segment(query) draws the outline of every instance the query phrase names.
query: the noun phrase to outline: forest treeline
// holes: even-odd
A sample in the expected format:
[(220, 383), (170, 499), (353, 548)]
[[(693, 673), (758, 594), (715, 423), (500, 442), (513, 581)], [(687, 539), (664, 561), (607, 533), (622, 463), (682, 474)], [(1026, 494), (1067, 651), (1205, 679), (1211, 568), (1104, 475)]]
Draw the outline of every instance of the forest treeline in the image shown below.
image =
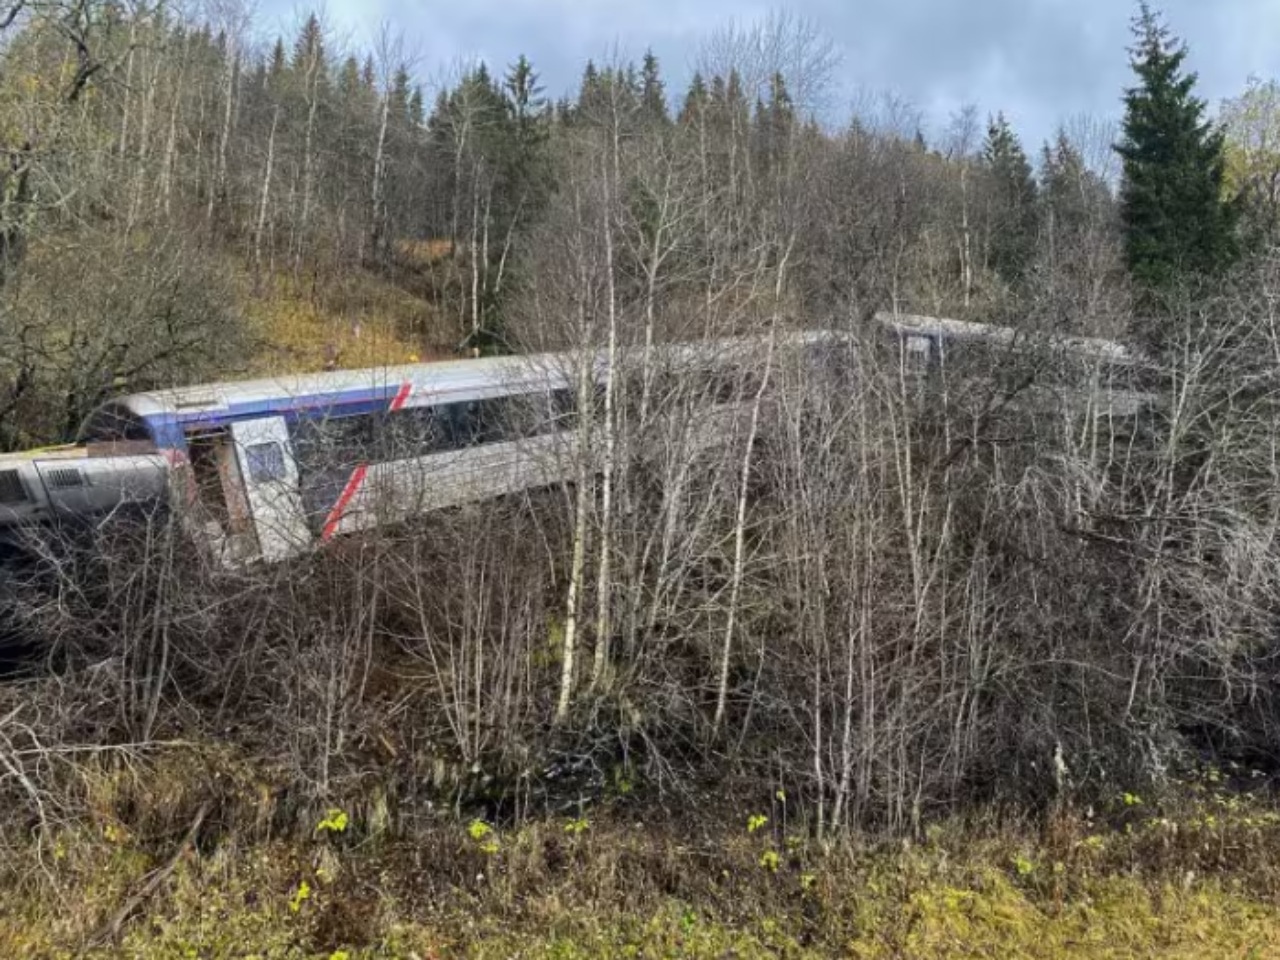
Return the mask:
[[(1164, 215), (1130, 214), (1144, 189), (1144, 164), (1160, 183), (1182, 182), (1173, 165), (1222, 166), (1171, 214), (1189, 237), (1241, 238), (1257, 250), (1274, 239), (1277, 204), (1274, 139), (1280, 116), (1274, 84), (1255, 81), (1212, 128), (1187, 81), (1178, 47), (1148, 10), (1146, 77), (1165, 86), (1166, 103), (1150, 102), (1151, 123), (1180, 123), (1201, 156), (1143, 158), (1140, 145), (1113, 152), (1123, 132), (1102, 121), (1077, 118), (1031, 156), (1004, 115), (963, 110), (926, 138), (920, 112), (889, 94), (863, 97), (848, 122), (820, 125), (812, 119), (835, 75), (835, 52), (814, 26), (785, 16), (708, 37), (686, 90), (669, 90), (658, 57), (586, 65), (576, 94), (552, 100), (525, 56), (510, 65), (466, 64), (427, 94), (416, 77), (433, 68), (412, 54), (412, 40), (385, 29), (367, 50), (343, 45), (317, 14), (303, 18), (294, 35), (264, 42), (245, 8), (232, 4), (182, 10), (163, 4), (22, 2), (7, 6), (1, 79), (6, 154), (0, 227), (5, 305), (0, 330), (0, 447), (64, 439), (109, 392), (232, 375), (270, 352), (278, 330), (245, 321), (245, 304), (288, 279), (295, 297), (325, 299), (336, 277), (371, 271), (419, 297), (394, 323), (403, 354), (514, 350), (546, 331), (522, 321), (545, 265), (537, 238), (602, 162), (611, 165), (620, 208), (613, 224), (630, 274), (650, 275), (621, 299), (653, 299), (673, 331), (709, 330), (719, 319), (681, 317), (703, 282), (764, 229), (793, 235), (786, 292), (796, 316), (813, 323), (869, 317), (876, 309), (1016, 322), (1039, 329), (1123, 337), (1131, 334), (1129, 267), (1163, 288), (1186, 272), (1211, 272), (1227, 247), (1202, 254), (1174, 237), (1152, 239), (1164, 252), (1134, 252), (1132, 225)], [(1204, 229), (1217, 205), (1241, 222)], [(338, 303), (353, 329), (361, 319)], [(276, 367), (309, 362), (284, 355)]]
[[(7, 167), (0, 176), (0, 444), (18, 446), (62, 438), (111, 391), (233, 376), (271, 348), (272, 330), (245, 322), (242, 304), (275, 285), (322, 298), (333, 275), (367, 274), (414, 293), (423, 307), (396, 332), (405, 348), (442, 354), (553, 349), (579, 361), (581, 410), (591, 406), (587, 365), (608, 357), (598, 408), (576, 424), (585, 450), (570, 484), (378, 532), (270, 571), (230, 571), (202, 561), (167, 520), (104, 528), (90, 551), (45, 542), (13, 609), (55, 670), (0, 689), (0, 789), (39, 831), (85, 814), (88, 778), (109, 767), (209, 755), (225, 820), (248, 795), (312, 812), (335, 803), (408, 828), (441, 801), (510, 816), (644, 796), (701, 803), (717, 789), (777, 798), (817, 833), (852, 827), (920, 831), (929, 818), (994, 801), (1022, 811), (1155, 789), (1205, 756), (1274, 764), (1280, 561), (1280, 331), (1275, 327), (1276, 89), (1260, 80), (1212, 121), (1177, 40), (1145, 5), (1138, 11), (1124, 126), (1075, 120), (1032, 158), (1005, 117), (968, 110), (927, 136), (917, 113), (891, 97), (869, 99), (838, 128), (812, 119), (837, 65), (819, 29), (785, 15), (709, 37), (686, 91), (669, 90), (658, 60), (587, 65), (575, 96), (550, 100), (528, 59), (503, 68), (470, 65), (431, 96), (418, 87), (408, 43), (386, 33), (370, 52), (343, 50), (316, 16), (278, 42), (261, 44), (234, 7), (181, 17), (165, 6), (19, 1), (8, 4), (0, 99)], [(1002, 323), (1018, 333), (923, 383), (876, 346), (880, 311)], [(746, 414), (721, 421), (723, 445), (696, 443), (717, 387), (657, 365), (651, 345), (740, 336), (759, 344), (728, 392)], [(832, 328), (856, 345), (823, 377), (783, 348), (788, 330)], [(1114, 371), (1065, 350), (1067, 335), (1119, 339), (1141, 360)], [(627, 348), (642, 361), (623, 373), (614, 361)]]
[[(294, 35), (264, 42), (243, 9), (234, 4), (184, 11), (167, 4), (15, 2), (8, 9), (0, 84), (6, 156), (0, 224), (5, 305), (0, 333), (0, 447), (65, 439), (91, 407), (110, 392), (232, 376), (270, 353), (279, 331), (246, 321), (246, 305), (285, 283), (296, 298), (328, 299), (336, 277), (373, 273), (419, 298), (395, 319), (401, 355), (513, 350), (547, 332), (526, 320), (547, 264), (539, 233), (575, 208), (584, 187), (608, 172), (618, 193), (610, 230), (617, 237), (620, 301), (656, 311), (674, 336), (734, 325), (734, 301), (705, 297), (706, 284), (749, 261), (764, 232), (788, 236), (791, 269), (784, 290), (797, 323), (865, 318), (878, 309), (1003, 320), (1074, 333), (1127, 334), (1127, 295), (1112, 127), (1100, 121), (1074, 120), (1032, 161), (1006, 118), (966, 109), (926, 140), (920, 113), (890, 95), (865, 97), (850, 122), (821, 126), (812, 120), (838, 61), (816, 27), (785, 17), (709, 37), (687, 89), (669, 90), (657, 57), (586, 65), (577, 93), (553, 101), (526, 57), (508, 65), (467, 64), (428, 94), (416, 78), (435, 67), (412, 56), (412, 40), (385, 30), (368, 50), (343, 46), (317, 15), (304, 18)], [(1258, 201), (1251, 223), (1265, 236), (1274, 209), (1265, 86), (1241, 100), (1233, 189)], [(358, 328), (358, 312), (339, 302), (335, 311)], [(305, 363), (285, 354), (275, 368)]]

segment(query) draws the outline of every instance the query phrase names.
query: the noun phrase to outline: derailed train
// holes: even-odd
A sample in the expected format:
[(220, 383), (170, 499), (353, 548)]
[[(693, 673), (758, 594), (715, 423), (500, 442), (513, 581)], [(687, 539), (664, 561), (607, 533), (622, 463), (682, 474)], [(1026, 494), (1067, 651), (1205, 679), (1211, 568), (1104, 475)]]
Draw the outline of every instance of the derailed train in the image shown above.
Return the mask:
[[(226, 564), (282, 561), (333, 537), (465, 502), (483, 500), (570, 479), (578, 399), (596, 395), (605, 372), (603, 357), (579, 379), (580, 364), (565, 354), (452, 361), (208, 385), (138, 394), (111, 401), (89, 418), (77, 444), (0, 456), (0, 542), (18, 540), (32, 525), (94, 521), (117, 510), (138, 505), (177, 506), (200, 543)], [(1013, 343), (1011, 330), (918, 317), (881, 315), (878, 320), (906, 368), (937, 369), (949, 350), (960, 342)], [(762, 339), (662, 347), (657, 361), (714, 377), (765, 349)], [(782, 351), (809, 357), (850, 343), (843, 335), (822, 331), (786, 335), (775, 344)], [(1102, 364), (1127, 365), (1134, 359), (1123, 347), (1106, 341), (1078, 340), (1065, 345), (1072, 353)], [(716, 412), (742, 408), (742, 384), (709, 401), (704, 431), (716, 431)]]

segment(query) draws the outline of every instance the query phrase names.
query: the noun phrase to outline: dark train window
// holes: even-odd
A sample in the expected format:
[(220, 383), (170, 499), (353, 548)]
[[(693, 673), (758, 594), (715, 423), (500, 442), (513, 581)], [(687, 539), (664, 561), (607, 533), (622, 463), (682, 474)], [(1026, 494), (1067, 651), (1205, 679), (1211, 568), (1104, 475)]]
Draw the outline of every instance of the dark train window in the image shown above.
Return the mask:
[(276, 441), (250, 445), (245, 451), (249, 474), (253, 482), (270, 482), (286, 479), (287, 472), (283, 449)]
[(381, 460), (407, 459), (455, 449), (449, 418), (440, 407), (415, 407), (389, 413), (379, 417), (376, 433), (376, 459)]
[(345, 465), (369, 459), (373, 448), (374, 430), (373, 417), (368, 415), (341, 417), (337, 416), (314, 419), (306, 418), (295, 421), (290, 430), (294, 456), (303, 469), (334, 465)]
[(726, 366), (718, 369), (709, 374), (709, 393), (713, 402), (722, 404), (735, 402), (743, 398), (745, 392), (742, 380), (736, 369)]
[(313, 532), (320, 533), (330, 512), (348, 483), (355, 465), (371, 460), (374, 436), (374, 417), (367, 414), (355, 416), (336, 416), (298, 419), (289, 426), (293, 455), (298, 468), (303, 508)]
[(573, 391), (567, 388), (554, 391), (550, 394), (550, 403), (551, 429), (569, 429), (576, 423), (576, 397)]
[(725, 404), (754, 400), (759, 393), (763, 379), (763, 368), (758, 370), (753, 368), (726, 365), (719, 368), (711, 376), (711, 396), (714, 403)]
[(298, 420), (290, 427), (294, 456), (303, 472), (346, 466), (362, 462), (385, 462), (459, 450), (470, 446), (508, 441), (563, 428), (575, 405), (570, 390), (556, 392), (489, 398), (413, 408), (381, 414)]
[(455, 446), (460, 447), (500, 442), (516, 438), (518, 432), (514, 427), (512, 414), (515, 406), (511, 398), (500, 397), (452, 403), (448, 408)]

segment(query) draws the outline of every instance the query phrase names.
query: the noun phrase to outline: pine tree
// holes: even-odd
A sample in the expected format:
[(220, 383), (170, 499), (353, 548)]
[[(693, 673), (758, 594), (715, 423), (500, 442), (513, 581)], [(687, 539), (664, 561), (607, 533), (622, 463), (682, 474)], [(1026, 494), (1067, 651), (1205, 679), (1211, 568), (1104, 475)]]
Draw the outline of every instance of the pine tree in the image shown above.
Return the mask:
[(411, 126), (410, 106), (411, 90), (411, 80), (407, 68), (401, 64), (394, 72), (388, 96), (389, 97), (388, 112), (395, 131), (400, 134)]
[(989, 264), (1007, 283), (1016, 284), (1022, 280), (1035, 254), (1037, 225), (1037, 189), (1031, 166), (1018, 138), (1002, 112), (990, 121), (983, 156), (991, 194), (990, 219)]
[(1131, 50), (1131, 64), (1139, 83), (1127, 91), (1122, 142), (1115, 147), (1123, 159), (1124, 175), (1121, 192), (1121, 210), (1127, 260), (1133, 278), (1147, 291), (1169, 290), (1182, 278), (1215, 275), (1230, 263), (1235, 256), (1234, 208), (1223, 201), (1224, 166), (1223, 134), (1205, 119), (1205, 102), (1192, 95), (1198, 76), (1183, 70), (1188, 48), (1173, 36), (1144, 0), (1134, 24), (1135, 45)]
[(709, 99), (708, 89), (700, 72), (695, 72), (693, 76), (677, 119), (679, 124), (683, 126), (695, 125), (706, 109)]
[(664, 83), (661, 78), (658, 59), (651, 50), (646, 52), (642, 62), (640, 99), (642, 112), (646, 120), (663, 124), (669, 122), (668, 108)]
[(784, 168), (795, 128), (795, 112), (793, 102), (782, 74), (778, 72), (770, 78), (768, 101), (757, 99), (754, 136), (756, 143), (757, 160), (763, 172), (779, 173)]
[(1054, 143), (1044, 145), (1040, 182), (1040, 193), (1046, 239), (1060, 245), (1063, 240), (1079, 237), (1113, 202), (1106, 182), (1087, 167), (1083, 157), (1065, 132), (1060, 130)]
[(409, 99), (408, 110), (410, 130), (416, 132), (422, 129), (425, 123), (425, 111), (424, 100), (421, 88), (415, 84)]
[(342, 103), (352, 103), (356, 101), (361, 91), (360, 75), (358, 62), (354, 56), (349, 56), (344, 61), (338, 75), (338, 94)]
[(593, 61), (589, 59), (585, 67), (574, 112), (574, 120), (579, 121), (599, 115), (605, 95), (605, 82)]
[(272, 51), (268, 73), (269, 82), (273, 89), (278, 89), (287, 67), (287, 56), (283, 39), (278, 37)]
[(522, 54), (514, 65), (509, 67), (504, 86), (518, 125), (522, 128), (545, 109), (545, 100), (542, 95), (544, 89), (539, 82), (539, 77), (526, 56)]
[(300, 72), (306, 72), (314, 67), (323, 67), (325, 60), (325, 54), (323, 32), (318, 17), (313, 13), (308, 17), (295, 41), (293, 67)]

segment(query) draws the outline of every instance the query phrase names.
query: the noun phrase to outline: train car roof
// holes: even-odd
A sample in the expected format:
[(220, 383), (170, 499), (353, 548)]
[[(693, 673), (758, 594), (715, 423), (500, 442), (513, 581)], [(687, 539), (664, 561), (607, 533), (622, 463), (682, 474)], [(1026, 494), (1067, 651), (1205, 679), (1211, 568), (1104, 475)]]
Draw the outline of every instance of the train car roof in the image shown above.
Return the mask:
[(447, 391), (492, 385), (496, 382), (527, 382), (535, 372), (544, 380), (547, 371), (554, 370), (554, 357), (547, 355), (468, 359), (305, 374), (285, 375), (239, 381), (226, 381), (127, 395), (114, 401), (143, 416), (215, 409), (238, 404), (276, 401), (284, 405), (334, 398), (357, 391), (394, 392), (406, 382), (421, 390)]
[[(421, 403), (421, 395), (445, 394), (503, 386), (533, 388), (565, 377), (573, 354), (545, 353), (482, 358), (474, 358), (221, 382), (139, 393), (116, 398), (108, 405), (121, 406), (144, 419), (172, 415), (180, 418), (259, 408), (263, 411), (310, 406), (323, 406), (366, 395), (372, 400), (392, 396), (407, 384)], [(761, 336), (694, 344), (661, 345), (657, 348), (672, 362), (688, 362), (724, 356), (727, 352), (757, 349), (768, 341)], [(821, 341), (836, 336), (826, 330), (786, 334), (785, 342), (802, 343)], [(604, 369), (605, 353), (597, 354), (597, 368)], [(638, 354), (640, 348), (630, 348), (623, 353)]]
[(1044, 336), (1008, 327), (942, 318), (885, 312), (877, 315), (877, 321), (901, 334), (946, 337), (957, 339), (983, 339), (1008, 344), (1021, 337), (1029, 343), (1043, 342), (1050, 346), (1095, 359), (1124, 363), (1143, 363), (1146, 358), (1124, 344), (1100, 338), (1065, 336)]

